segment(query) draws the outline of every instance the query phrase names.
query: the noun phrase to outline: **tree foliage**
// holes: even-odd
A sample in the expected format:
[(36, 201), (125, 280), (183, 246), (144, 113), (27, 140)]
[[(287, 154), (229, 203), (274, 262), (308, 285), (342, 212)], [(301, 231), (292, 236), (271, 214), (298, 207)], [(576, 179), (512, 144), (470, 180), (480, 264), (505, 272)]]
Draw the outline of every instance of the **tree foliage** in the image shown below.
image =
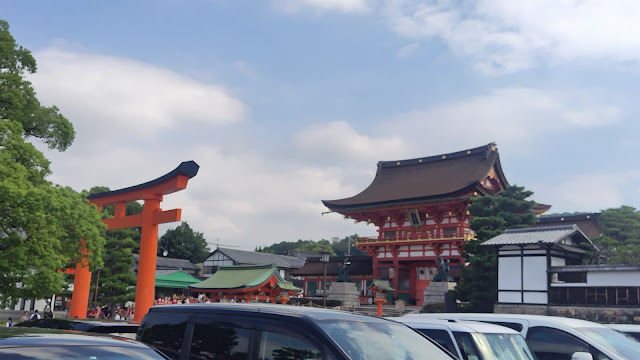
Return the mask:
[(633, 207), (629, 206), (623, 206), (619, 208), (613, 208), (602, 211), (598, 221), (598, 225), (602, 233), (601, 237), (593, 240), (600, 250), (600, 255), (606, 263), (613, 264), (638, 264), (640, 261), (640, 212)]
[[(191, 228), (187, 222), (183, 221), (179, 226), (174, 229), (167, 230), (163, 236), (159, 239), (158, 250), (158, 255), (189, 260), (193, 263), (200, 263), (209, 255), (210, 251), (204, 237), (203, 233), (195, 231)], [(166, 256), (164, 253), (166, 250)]]
[(85, 197), (69, 188), (52, 184), (45, 178), (50, 174), (49, 161), (25, 138), (38, 137), (52, 149), (65, 150), (75, 138), (72, 124), (62, 116), (56, 107), (45, 107), (41, 106), (30, 83), (23, 76), (36, 72), (36, 63), (29, 50), (17, 45), (6, 22), (0, 19), (0, 288), (0, 303), (12, 302), (18, 298), (43, 298), (62, 291), (65, 285), (64, 274), (57, 271), (81, 260), (81, 246), (87, 249), (90, 269), (94, 269), (102, 263), (103, 231), (104, 227), (95, 206), (89, 206)]
[(355, 242), (358, 236), (359, 235), (355, 234), (341, 239), (337, 237), (333, 237), (331, 241), (323, 239), (317, 241), (311, 240), (304, 240), (300, 239), (295, 242), (282, 241), (282, 242), (268, 246), (255, 248), (255, 251), (284, 255), (288, 254), (291, 251), (299, 251), (317, 253), (325, 249), (330, 251), (333, 255), (344, 256), (347, 252), (347, 247), (350, 246), (350, 251), (352, 256), (366, 255), (364, 253), (355, 247)]
[[(95, 294), (95, 284), (98, 283), (98, 303), (107, 304), (112, 308), (116, 304), (121, 304), (135, 299), (135, 290), (136, 280), (133, 270), (134, 261), (133, 252), (139, 248), (140, 232), (139, 228), (109, 230), (105, 234), (106, 240), (103, 257), (104, 263), (99, 271), (92, 273), (93, 294)], [(141, 213), (143, 206), (136, 202), (126, 203), (125, 215), (133, 215)], [(102, 218), (111, 218), (114, 213), (114, 205), (102, 207), (101, 212)], [(97, 186), (89, 190), (89, 194), (111, 191), (107, 186)]]
[(24, 131), (22, 135), (26, 137), (35, 137), (41, 139), (49, 148), (63, 151), (69, 147), (74, 140), (75, 132), (71, 123), (61, 114), (56, 106), (46, 107), (41, 105), (30, 82), (25, 79), (25, 75), (35, 73), (37, 69), (36, 62), (30, 51), (18, 45), (9, 31), (9, 25), (5, 20), (0, 20), (0, 120), (11, 120), (20, 123)]
[(468, 261), (469, 265), (461, 269), (461, 281), (455, 289), (459, 299), (470, 303), (470, 311), (477, 312), (492, 312), (497, 292), (497, 260), (493, 249), (480, 244), (502, 233), (507, 229), (528, 227), (535, 223), (536, 217), (532, 210), (534, 202), (527, 199), (534, 193), (517, 186), (510, 186), (494, 195), (475, 198), (468, 207), (471, 217), (471, 229), (476, 233), (476, 238), (467, 242), (463, 247), (465, 259)]
[(64, 285), (64, 275), (56, 271), (80, 260), (81, 239), (86, 246), (90, 267), (94, 268), (102, 262), (101, 255), (104, 242), (102, 235), (103, 225), (95, 206), (89, 206), (85, 197), (69, 188), (51, 184), (44, 177), (49, 174), (49, 163), (44, 157), (32, 144), (25, 142), (21, 125), (17, 122), (9, 120), (1, 120), (0, 126), (0, 274), (1, 301), (20, 298), (43, 298), (60, 291)]

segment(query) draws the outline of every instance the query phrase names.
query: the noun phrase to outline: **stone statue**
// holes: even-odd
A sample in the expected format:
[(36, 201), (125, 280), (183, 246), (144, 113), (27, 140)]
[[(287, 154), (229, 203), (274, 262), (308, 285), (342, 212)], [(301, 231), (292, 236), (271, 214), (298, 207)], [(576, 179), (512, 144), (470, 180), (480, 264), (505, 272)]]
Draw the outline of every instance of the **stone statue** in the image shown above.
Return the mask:
[(450, 261), (449, 259), (445, 260), (442, 259), (440, 255), (436, 256), (436, 260), (438, 263), (439, 273), (435, 275), (432, 281), (437, 282), (452, 282), (453, 278), (448, 275), (449, 273), (449, 265)]
[(344, 262), (339, 264), (339, 270), (338, 275), (335, 280), (337, 282), (349, 282), (351, 281), (349, 273), (347, 267), (350, 263), (348, 259), (348, 258), (345, 257)]

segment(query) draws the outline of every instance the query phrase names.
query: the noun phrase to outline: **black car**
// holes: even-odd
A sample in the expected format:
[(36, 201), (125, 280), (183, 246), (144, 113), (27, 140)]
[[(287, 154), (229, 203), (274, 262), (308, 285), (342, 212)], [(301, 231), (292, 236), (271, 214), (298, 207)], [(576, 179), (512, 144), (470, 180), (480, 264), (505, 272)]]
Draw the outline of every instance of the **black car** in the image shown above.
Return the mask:
[(112, 359), (150, 359), (168, 359), (162, 353), (146, 345), (130, 339), (99, 334), (94, 334), (69, 331), (46, 329), (12, 327), (14, 328), (0, 328), (0, 359), (49, 359), (53, 360), (64, 359), (93, 359), (97, 360)]
[(74, 319), (50, 318), (45, 319), (37, 319), (21, 322), (15, 325), (19, 327), (40, 328), (83, 331), (87, 332), (107, 334), (117, 335), (127, 337), (134, 339), (139, 324), (130, 323), (119, 321), (102, 321), (96, 320)]
[(265, 304), (201, 304), (163, 305), (152, 307), (141, 323), (137, 334), (136, 339), (154, 347), (174, 359), (190, 359), (305, 360), (337, 360), (341, 359), (362, 360), (389, 360), (393, 359), (412, 360), (449, 360), (455, 358), (425, 336), (402, 324), (393, 321), (339, 311), (298, 306)]

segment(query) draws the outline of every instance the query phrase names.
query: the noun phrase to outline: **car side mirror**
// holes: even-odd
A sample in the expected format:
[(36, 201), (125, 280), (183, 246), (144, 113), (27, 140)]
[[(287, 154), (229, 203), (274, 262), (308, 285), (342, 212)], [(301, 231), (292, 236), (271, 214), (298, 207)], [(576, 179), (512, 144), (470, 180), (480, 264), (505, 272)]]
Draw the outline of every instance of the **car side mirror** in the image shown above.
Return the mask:
[(576, 352), (572, 354), (571, 360), (593, 360), (593, 357), (591, 353), (587, 352)]

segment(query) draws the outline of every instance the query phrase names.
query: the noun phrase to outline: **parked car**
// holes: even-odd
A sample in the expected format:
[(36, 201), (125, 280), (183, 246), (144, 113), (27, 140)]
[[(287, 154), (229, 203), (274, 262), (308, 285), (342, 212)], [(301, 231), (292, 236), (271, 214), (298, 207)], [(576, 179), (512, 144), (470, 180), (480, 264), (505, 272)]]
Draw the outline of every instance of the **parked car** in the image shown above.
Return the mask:
[(473, 321), (430, 319), (418, 319), (399, 317), (389, 319), (401, 322), (423, 333), (457, 355), (459, 359), (494, 360), (536, 360), (521, 334), (513, 329), (498, 325)]
[(240, 359), (263, 360), (271, 359), (338, 360), (388, 360), (393, 359), (414, 360), (450, 360), (455, 357), (424, 335), (400, 323), (388, 320), (339, 311), (299, 306), (251, 303), (245, 304), (214, 303), (210, 304), (165, 305), (152, 307), (141, 322), (136, 339), (158, 349), (174, 359)]
[(434, 313), (430, 314), (409, 314), (404, 316), (408, 319), (431, 319), (435, 318), (446, 319), (480, 321), (509, 327), (520, 332), (525, 338), (530, 348), (535, 354), (539, 360), (570, 360), (574, 355), (576, 359), (611, 360), (634, 360), (640, 358), (640, 342), (622, 334), (605, 325), (583, 320), (560, 317), (537, 315), (503, 314), (457, 313)]
[(29, 328), (12, 327), (12, 328), (0, 328), (0, 359), (19, 359), (24, 360), (33, 359), (64, 360), (87, 359), (126, 359), (168, 359), (164, 355), (155, 349), (146, 345), (130, 339), (99, 334), (93, 334), (51, 329)]
[(633, 337), (637, 340), (640, 341), (640, 325), (636, 324), (608, 324), (606, 325), (616, 330), (625, 334)]
[(68, 330), (73, 330), (96, 333), (108, 334), (126, 337), (134, 339), (138, 328), (138, 324), (124, 322), (122, 321), (107, 321), (76, 319), (50, 318), (46, 319), (35, 319), (22, 322), (15, 325), (18, 327), (41, 328)]

